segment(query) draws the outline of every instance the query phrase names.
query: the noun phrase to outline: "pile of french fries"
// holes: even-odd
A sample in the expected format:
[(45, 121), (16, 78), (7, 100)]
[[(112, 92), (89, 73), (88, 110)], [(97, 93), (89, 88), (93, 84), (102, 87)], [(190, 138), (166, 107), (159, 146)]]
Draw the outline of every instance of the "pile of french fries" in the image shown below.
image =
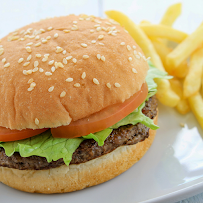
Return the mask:
[(180, 2), (169, 7), (162, 18), (159, 24), (154, 24), (144, 19), (138, 26), (124, 14), (118, 11), (110, 10), (112, 11), (106, 11), (106, 15), (110, 18), (116, 21), (127, 30), (137, 43), (142, 49), (146, 56), (151, 58), (152, 63), (160, 70), (167, 71), (169, 75), (173, 75), (173, 79), (168, 80), (164, 79), (155, 79), (158, 86), (157, 97), (162, 104), (176, 108), (181, 114), (185, 114), (192, 110), (200, 125), (203, 129), (203, 51), (203, 23), (190, 35), (179, 30), (172, 28), (172, 26), (176, 19), (180, 16), (182, 6)]

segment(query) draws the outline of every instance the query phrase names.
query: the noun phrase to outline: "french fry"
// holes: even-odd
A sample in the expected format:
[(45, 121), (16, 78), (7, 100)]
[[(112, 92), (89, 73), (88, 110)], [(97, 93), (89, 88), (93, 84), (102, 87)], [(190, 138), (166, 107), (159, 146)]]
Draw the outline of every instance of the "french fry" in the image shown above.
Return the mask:
[(203, 42), (203, 24), (201, 24), (198, 28), (181, 43), (170, 53), (168, 54), (167, 58), (167, 62), (170, 66), (177, 67), (183, 61), (189, 57), (192, 52), (200, 46)]
[(173, 78), (174, 79), (170, 79), (169, 81), (171, 85), (172, 90), (180, 97), (180, 101), (178, 103), (175, 108), (177, 109), (179, 113), (184, 114), (188, 113), (190, 111), (190, 107), (188, 102), (187, 100), (183, 98), (183, 89), (181, 81), (177, 79)]
[(166, 57), (172, 50), (171, 48), (167, 47), (163, 41), (164, 40), (162, 40), (155, 38), (151, 38), (151, 42), (152, 42), (154, 46), (162, 61), (163, 65), (165, 69), (169, 74), (179, 78), (183, 78), (187, 75), (188, 71), (188, 65), (186, 60), (183, 61), (179, 66), (174, 68), (175, 67), (168, 66), (167, 62), (166, 61)]
[[(107, 11), (105, 12), (108, 17), (118, 22), (123, 26), (125, 27), (125, 28), (134, 39), (137, 43), (142, 49), (146, 56), (151, 58), (152, 63), (159, 69), (163, 71), (164, 71), (164, 67), (163, 66), (160, 58), (148, 37), (146, 35), (140, 27), (138, 26), (130, 19), (124, 14), (118, 11), (112, 11)], [(169, 81), (165, 79), (156, 79), (157, 85), (158, 85), (157, 92), (157, 97), (159, 101), (168, 106), (175, 107), (177, 104), (180, 99), (178, 95), (171, 89)]]
[(198, 49), (191, 55), (190, 62), (189, 70), (188, 74), (185, 79), (183, 85), (183, 90), (184, 98), (187, 98), (196, 93), (200, 90), (202, 77), (203, 65), (203, 49), (202, 47)]
[(161, 20), (160, 24), (164, 25), (169, 26), (171, 27), (175, 21), (180, 15), (181, 14), (182, 4), (180, 3), (176, 3), (178, 4), (174, 4), (168, 7), (168, 8)]
[(186, 39), (188, 35), (185, 33), (181, 31), (175, 29), (171, 27), (169, 27), (165, 25), (149, 25), (143, 24), (145, 25), (140, 25), (140, 26), (144, 32), (145, 32), (148, 37), (154, 37), (163, 38), (176, 42), (180, 43), (181, 42), (185, 39)]
[(151, 57), (151, 60), (154, 65), (160, 70), (164, 71), (165, 70), (162, 63), (160, 58), (149, 39), (140, 27), (137, 25), (130, 19), (124, 14), (118, 11), (110, 10), (112, 11), (107, 11), (105, 12), (108, 17), (111, 18), (120, 23), (120, 25), (124, 26), (125, 28), (134, 39), (141, 48), (143, 51), (146, 57)]
[(188, 101), (191, 109), (199, 123), (203, 130), (203, 100), (199, 92), (194, 95), (188, 98)]

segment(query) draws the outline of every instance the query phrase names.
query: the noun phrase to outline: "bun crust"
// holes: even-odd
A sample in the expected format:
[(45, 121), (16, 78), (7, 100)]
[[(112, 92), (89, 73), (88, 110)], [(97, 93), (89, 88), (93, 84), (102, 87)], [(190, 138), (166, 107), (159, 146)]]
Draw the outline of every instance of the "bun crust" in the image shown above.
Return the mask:
[[(128, 169), (134, 164), (141, 159), (150, 147), (154, 139), (156, 132), (150, 129), (149, 134), (149, 138), (145, 139), (145, 141), (138, 143), (134, 145), (124, 146), (118, 148), (110, 153), (82, 164), (76, 165), (72, 165), (68, 166), (64, 165), (57, 168), (46, 170), (21, 170), (3, 167), (0, 167), (0, 182), (1, 182), (13, 188), (27, 192), (38, 193), (59, 193), (70, 192), (83, 189), (87, 187), (93, 186), (107, 181), (119, 175)], [(154, 119), (154, 123), (157, 124), (157, 115)]]
[(35, 129), (40, 128), (50, 128), (68, 124), (73, 120), (77, 120), (86, 117), (111, 105), (124, 101), (140, 90), (141, 86), (144, 82), (147, 74), (148, 66), (141, 50), (130, 35), (120, 26), (113, 21), (94, 17), (69, 15), (69, 16), (52, 18), (28, 25), (14, 32), (3, 38), (0, 42), (0, 91), (2, 96), (0, 98), (0, 126), (18, 130), (29, 128)]

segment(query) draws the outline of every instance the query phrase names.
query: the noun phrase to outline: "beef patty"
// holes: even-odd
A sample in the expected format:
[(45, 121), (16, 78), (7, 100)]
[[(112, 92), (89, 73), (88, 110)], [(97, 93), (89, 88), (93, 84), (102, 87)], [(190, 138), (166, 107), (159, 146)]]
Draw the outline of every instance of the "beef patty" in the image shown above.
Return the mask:
[[(70, 164), (79, 164), (93, 159), (99, 157), (112, 151), (120, 146), (127, 145), (132, 145), (142, 141), (149, 137), (149, 129), (144, 124), (139, 123), (135, 125), (131, 125), (122, 126), (117, 129), (114, 129), (110, 135), (106, 139), (103, 146), (98, 146), (97, 142), (92, 139), (90, 139), (83, 141), (74, 153)], [(0, 147), (0, 166), (18, 169), (21, 170), (40, 170), (54, 168), (59, 166), (64, 165), (63, 159), (59, 159), (59, 160), (48, 163), (46, 158), (37, 156), (22, 157), (16, 152), (10, 157), (6, 156), (4, 149)], [(152, 119), (157, 115), (157, 100), (155, 96), (153, 96), (147, 101), (145, 106), (142, 111), (145, 115)]]

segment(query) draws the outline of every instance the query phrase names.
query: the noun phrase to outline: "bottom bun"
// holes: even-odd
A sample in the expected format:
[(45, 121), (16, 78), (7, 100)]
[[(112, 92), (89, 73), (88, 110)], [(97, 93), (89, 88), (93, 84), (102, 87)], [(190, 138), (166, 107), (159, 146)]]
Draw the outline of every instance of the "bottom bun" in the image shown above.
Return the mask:
[[(59, 167), (46, 170), (21, 170), (4, 167), (0, 167), (0, 182), (1, 182), (13, 188), (27, 192), (38, 193), (59, 193), (70, 192), (83, 189), (87, 187), (93, 186), (107, 181), (117, 176), (125, 171), (142, 158), (142, 157), (150, 147), (154, 139), (156, 132), (150, 129), (149, 133), (149, 137), (143, 141), (133, 145), (122, 146), (107, 154), (100, 157), (87, 162), (76, 165), (77, 164), (73, 164), (69, 166), (64, 165)], [(154, 119), (154, 123), (157, 124), (157, 115)]]

